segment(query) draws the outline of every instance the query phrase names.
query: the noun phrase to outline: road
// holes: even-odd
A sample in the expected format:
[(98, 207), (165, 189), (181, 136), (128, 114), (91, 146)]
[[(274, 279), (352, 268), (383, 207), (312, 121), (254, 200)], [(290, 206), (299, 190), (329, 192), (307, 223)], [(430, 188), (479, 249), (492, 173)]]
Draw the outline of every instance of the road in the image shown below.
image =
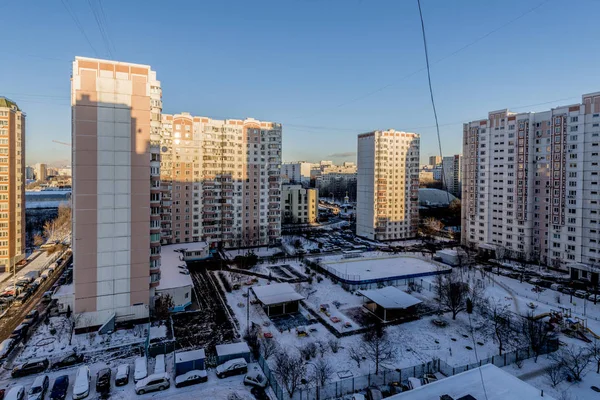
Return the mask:
[(23, 320), (26, 315), (33, 309), (38, 306), (44, 293), (49, 290), (62, 274), (65, 267), (67, 265), (71, 262), (72, 256), (69, 256), (55, 271), (34, 293), (27, 301), (25, 304), (19, 307), (15, 307), (11, 306), (8, 310), (6, 315), (0, 320), (0, 341), (7, 339), (14, 330)]

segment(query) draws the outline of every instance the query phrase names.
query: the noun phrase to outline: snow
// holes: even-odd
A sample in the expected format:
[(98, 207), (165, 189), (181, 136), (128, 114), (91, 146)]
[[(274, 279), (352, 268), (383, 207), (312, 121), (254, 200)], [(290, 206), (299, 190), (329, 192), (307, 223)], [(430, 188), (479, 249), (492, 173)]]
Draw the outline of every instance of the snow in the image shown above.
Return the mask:
[(224, 252), (228, 259), (233, 259), (237, 256), (244, 256), (251, 252), (255, 254), (259, 257), (268, 257), (283, 251), (280, 247), (260, 247), (258, 248), (238, 249), (228, 250), (224, 251)]
[[(161, 251), (161, 278), (158, 286), (156, 290), (164, 290), (189, 286), (193, 286), (192, 277), (188, 275), (179, 272), (183, 270), (178, 266), (186, 266), (185, 260), (183, 262), (181, 253), (177, 251), (185, 247), (192, 252), (193, 250), (190, 245), (194, 245), (194, 243), (184, 243), (186, 245), (178, 244), (162, 246)], [(197, 243), (203, 244), (201, 241)]]
[(180, 352), (177, 352), (175, 356), (175, 362), (177, 363), (181, 363), (191, 361), (202, 360), (206, 358), (204, 349), (200, 349), (196, 350)]
[(380, 306), (389, 309), (394, 309), (399, 308), (404, 309), (420, 303), (422, 301), (408, 294), (393, 286), (389, 286), (381, 289), (367, 290), (359, 290), (358, 293), (359, 293), (376, 303)]
[(218, 357), (224, 356), (235, 355), (239, 354), (250, 353), (249, 347), (246, 342), (237, 342), (239, 343), (223, 344), (215, 346), (216, 350), (216, 353)]
[(353, 281), (369, 280), (374, 279), (403, 279), (418, 274), (422, 276), (435, 273), (441, 270), (448, 271), (449, 267), (430, 261), (424, 259), (411, 256), (373, 257), (373, 252), (363, 253), (363, 258), (348, 259), (344, 259), (343, 255), (329, 256), (321, 258), (321, 265), (340, 278), (345, 276)]
[(72, 296), (74, 293), (74, 286), (73, 284), (70, 284), (66, 285), (61, 285), (52, 296), (53, 299), (59, 299), (57, 298)]
[(258, 300), (265, 305), (272, 305), (301, 300), (305, 298), (295, 291), (291, 285), (287, 283), (279, 283), (260, 286), (254, 286), (252, 289)]
[(549, 395), (543, 394), (540, 390), (517, 378), (505, 371), (491, 364), (483, 366), (425, 385), (413, 390), (390, 397), (395, 400), (409, 399), (414, 400), (427, 400), (436, 399), (445, 394), (457, 399), (470, 394), (476, 399), (501, 400), (530, 399), (539, 399), (554, 400)]
[(159, 326), (154, 326), (150, 327), (150, 340), (157, 339), (166, 338), (167, 336), (167, 329), (166, 325), (161, 325)]

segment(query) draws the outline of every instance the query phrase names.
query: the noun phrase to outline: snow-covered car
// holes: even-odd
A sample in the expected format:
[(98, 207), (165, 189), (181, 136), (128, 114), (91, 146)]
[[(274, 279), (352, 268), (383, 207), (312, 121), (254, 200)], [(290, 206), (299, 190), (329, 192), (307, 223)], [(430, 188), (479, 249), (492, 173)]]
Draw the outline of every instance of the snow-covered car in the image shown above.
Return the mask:
[(409, 377), (408, 380), (408, 385), (411, 390), (419, 387), (422, 386), (422, 383), (420, 379), (413, 377)]
[[(369, 388), (368, 390), (367, 388), (366, 396), (367, 400), (383, 400), (383, 396), (380, 390), (376, 388)], [(409, 382), (410, 380), (412, 378), (409, 378)]]
[(221, 364), (216, 367), (216, 373), (218, 378), (224, 378), (230, 376), (243, 374), (247, 373), (247, 364), (244, 358), (238, 358), (237, 359), (233, 359)]
[(8, 338), (10, 339), (6, 339), (0, 343), (0, 361), (6, 359), (16, 344), (16, 339), (12, 339)]
[(31, 387), (28, 392), (27, 400), (42, 400), (47, 392), (49, 385), (49, 377), (46, 375), (39, 375), (34, 381)]
[(160, 374), (153, 374), (139, 381), (135, 385), (135, 392), (139, 395), (154, 391), (160, 390), (164, 390), (170, 387), (169, 375), (165, 373)]
[(78, 369), (73, 390), (73, 399), (75, 400), (82, 399), (88, 396), (90, 392), (90, 383), (91, 377), (89, 368), (87, 366), (83, 366)]
[(178, 388), (193, 385), (198, 383), (202, 383), (207, 381), (208, 379), (206, 370), (193, 370), (181, 375), (180, 375), (175, 378), (175, 387)]
[(166, 372), (165, 361), (165, 356), (164, 354), (160, 354), (156, 356), (155, 361), (154, 374), (164, 373)]
[(25, 400), (25, 389), (23, 385), (18, 385), (11, 388), (6, 395), (5, 394), (4, 400)]
[(147, 367), (147, 361), (146, 357), (139, 357), (135, 359), (134, 378), (134, 382), (136, 383), (141, 380), (147, 377), (148, 376)]
[(256, 369), (249, 371), (246, 375), (244, 379), (244, 385), (256, 386), (261, 387), (263, 388), (267, 386), (268, 382), (267, 378), (266, 377), (260, 370)]
[(573, 295), (576, 297), (584, 299), (583, 298), (589, 297), (586, 291), (582, 290), (576, 290)]
[(117, 371), (115, 375), (115, 386), (123, 386), (128, 384), (130, 371), (130, 366), (127, 364), (122, 364), (118, 366)]
[(62, 368), (78, 364), (83, 362), (85, 357), (81, 354), (77, 354), (76, 352), (71, 352), (71, 353), (63, 357), (54, 363), (53, 363), (52, 367), (53, 369)]
[(600, 294), (591, 294), (588, 296), (588, 300), (590, 301), (594, 301), (599, 302), (600, 300)]

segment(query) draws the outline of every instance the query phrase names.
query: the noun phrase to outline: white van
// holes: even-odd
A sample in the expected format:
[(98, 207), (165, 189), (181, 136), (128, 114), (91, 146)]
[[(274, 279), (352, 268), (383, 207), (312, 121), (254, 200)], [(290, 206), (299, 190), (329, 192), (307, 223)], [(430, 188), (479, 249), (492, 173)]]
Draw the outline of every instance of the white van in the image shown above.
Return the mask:
[(82, 399), (88, 396), (90, 392), (90, 383), (91, 377), (89, 368), (87, 366), (83, 366), (78, 369), (73, 390), (73, 399), (75, 400)]
[(166, 372), (165, 363), (165, 358), (164, 354), (161, 354), (156, 356), (155, 361), (154, 374), (163, 374)]
[(134, 370), (134, 382), (136, 383), (141, 380), (147, 377), (148, 374), (147, 369), (147, 361), (146, 357), (139, 357), (135, 359)]

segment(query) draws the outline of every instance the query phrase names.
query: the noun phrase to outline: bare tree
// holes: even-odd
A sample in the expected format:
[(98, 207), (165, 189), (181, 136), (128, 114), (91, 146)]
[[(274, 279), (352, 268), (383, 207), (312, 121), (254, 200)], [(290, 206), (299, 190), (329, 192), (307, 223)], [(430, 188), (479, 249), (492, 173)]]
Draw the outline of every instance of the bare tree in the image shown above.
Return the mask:
[(317, 344), (321, 357), (322, 357), (326, 354), (328, 347), (328, 343), (323, 340), (319, 340), (315, 342)]
[(333, 367), (326, 358), (320, 358), (314, 362), (314, 376), (315, 380), (320, 386), (324, 386), (331, 377), (334, 371)]
[(168, 318), (175, 304), (172, 296), (168, 293), (164, 293), (156, 297), (155, 301), (154, 310), (154, 315), (157, 320), (164, 320)]
[(348, 354), (351, 360), (355, 361), (356, 363), (358, 368), (360, 368), (361, 363), (363, 360), (363, 354), (360, 347), (357, 347), (353, 346), (348, 349)]
[(441, 274), (436, 276), (436, 287), (437, 295), (440, 307), (449, 309), (452, 312), (453, 320), (455, 320), (457, 315), (461, 312), (466, 310), (466, 301), (469, 294), (469, 285), (461, 280), (457, 272), (453, 270), (450, 274)]
[(274, 362), (275, 366), (273, 371), (285, 388), (289, 396), (292, 397), (295, 392), (301, 384), (303, 379), (306, 375), (306, 366), (301, 357), (297, 354), (288, 354), (288, 352), (282, 351), (276, 353)]
[(384, 326), (379, 323), (363, 334), (363, 340), (360, 346), (361, 352), (374, 363), (376, 369), (375, 373), (378, 375), (380, 364), (385, 362), (394, 360), (396, 356), (396, 348), (389, 340), (387, 333), (384, 328)]
[(33, 242), (34, 246), (38, 247), (42, 245), (45, 241), (44, 239), (41, 235), (37, 234), (35, 234), (33, 238)]
[(268, 358), (276, 354), (279, 348), (276, 341), (272, 339), (269, 339), (261, 338), (259, 342), (260, 343), (259, 348), (260, 346), (260, 353), (265, 360), (268, 360)]
[(529, 311), (527, 316), (523, 318), (523, 321), (521, 331), (527, 343), (534, 353), (534, 362), (536, 362), (542, 350), (548, 343), (549, 335), (549, 331), (543, 321), (534, 319), (533, 311)]
[(600, 343), (597, 338), (596, 340), (595, 338), (594, 342), (590, 343), (589, 347), (589, 351), (591, 358), (593, 358), (596, 362), (596, 373), (599, 374), (600, 372)]
[(498, 345), (499, 351), (499, 355), (502, 355), (507, 346), (514, 337), (515, 333), (511, 328), (511, 315), (507, 305), (488, 300), (487, 310), (485, 310), (484, 314), (491, 322), (494, 333), (494, 340)]
[(545, 371), (545, 374), (547, 379), (552, 386), (552, 387), (556, 387), (564, 378), (564, 368), (559, 362), (551, 364)]
[(430, 237), (434, 236), (443, 229), (444, 226), (442, 222), (437, 219), (433, 217), (429, 217), (424, 220), (423, 228), (424, 234)]
[(550, 357), (561, 365), (571, 378), (575, 381), (580, 381), (584, 375), (585, 370), (591, 360), (592, 356), (588, 348), (573, 345), (561, 347), (557, 352), (552, 353)]
[(339, 339), (335, 338), (333, 338), (329, 340), (329, 345), (333, 353), (337, 353), (339, 350), (341, 344), (340, 343)]

